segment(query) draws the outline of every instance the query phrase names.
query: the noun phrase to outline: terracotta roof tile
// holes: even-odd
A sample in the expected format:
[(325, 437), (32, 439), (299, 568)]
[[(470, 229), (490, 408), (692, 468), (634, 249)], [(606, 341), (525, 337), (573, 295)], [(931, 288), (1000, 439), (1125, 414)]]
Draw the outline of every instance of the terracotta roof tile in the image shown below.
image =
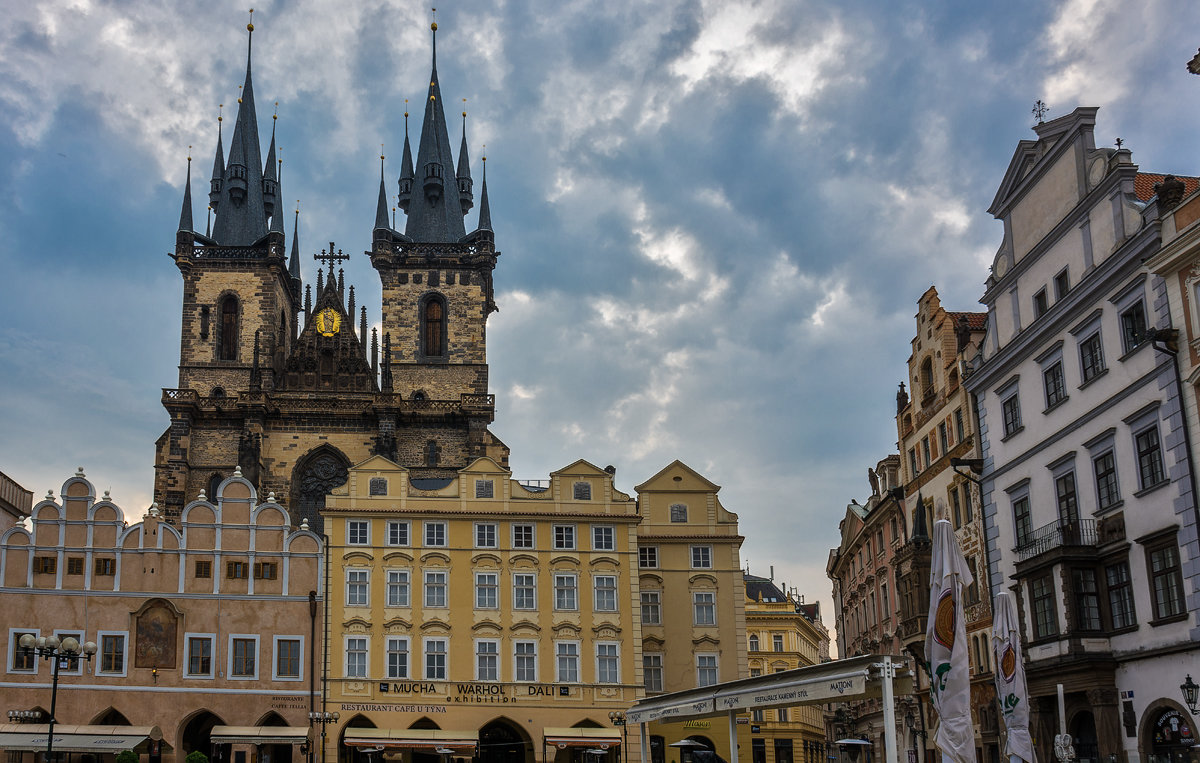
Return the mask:
[[(1135, 177), (1135, 194), (1140, 201), (1146, 202), (1155, 195), (1154, 186), (1165, 178), (1166, 174), (1154, 173), (1146, 173), (1138, 172)], [(1195, 192), (1200, 185), (1200, 178), (1176, 175), (1178, 179), (1183, 181), (1185, 186), (1185, 196)]]
[(948, 311), (947, 313), (956, 323), (962, 317), (966, 317), (968, 322), (968, 326), (971, 331), (981, 331), (985, 330), (987, 322), (987, 312), (954, 312)]

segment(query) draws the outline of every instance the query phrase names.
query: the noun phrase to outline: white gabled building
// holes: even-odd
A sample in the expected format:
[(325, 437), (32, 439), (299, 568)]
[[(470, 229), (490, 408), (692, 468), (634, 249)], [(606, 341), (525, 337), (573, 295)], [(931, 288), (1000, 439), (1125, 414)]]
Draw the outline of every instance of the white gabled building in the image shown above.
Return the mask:
[(1083, 108), (1034, 128), (1038, 139), (1020, 142), (989, 211), (1004, 224), (1004, 235), (982, 299), (988, 310), (987, 334), (973, 372), (964, 382), (977, 399), (984, 458), (983, 504), (992, 591), (1013, 590), (1019, 603), (1038, 755), (1050, 761), (1057, 725), (1056, 684), (1065, 686), (1067, 727), (1081, 760), (1153, 760), (1188, 748), (1195, 720), (1182, 705), (1179, 687), (1188, 671), (1195, 672), (1200, 649), (1190, 636), (1197, 623), (1198, 556), (1192, 473), (1180, 407), (1178, 376), (1173, 356), (1145, 338), (1145, 329), (1171, 325), (1164, 281), (1142, 265), (1160, 246), (1159, 214), (1150, 176), (1140, 175), (1128, 149), (1097, 148), (1092, 137), (1097, 108)]

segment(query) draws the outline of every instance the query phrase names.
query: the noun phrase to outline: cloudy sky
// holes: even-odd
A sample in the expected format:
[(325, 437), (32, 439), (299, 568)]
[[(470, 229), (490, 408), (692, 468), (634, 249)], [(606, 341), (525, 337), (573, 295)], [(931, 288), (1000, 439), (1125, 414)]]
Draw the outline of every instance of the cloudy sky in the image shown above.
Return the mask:
[[(949, 309), (975, 309), (1002, 229), (985, 211), (1018, 140), (1033, 137), (1031, 107), (1040, 97), (1057, 117), (1080, 105), (1100, 106), (1097, 143), (1123, 138), (1144, 171), (1199, 173), (1200, 80), (1184, 69), (1200, 42), (1200, 7), (1190, 0), (1010, 0), (1004, 3), (766, 0), (454, 2), (439, 6), (439, 75), (449, 113), (466, 97), (474, 170), (485, 143), (499, 262), (489, 352), (498, 415), (492, 430), (511, 447), (515, 476), (535, 479), (578, 458), (618, 466), (618, 485), (627, 491), (677, 457), (722, 485), (723, 504), (741, 517), (744, 563), (830, 605), (824, 565), (849, 499), (867, 498), (866, 468), (895, 450), (894, 392), (904, 376), (918, 295), (935, 283)], [(135, 518), (150, 502), (154, 440), (167, 425), (159, 390), (176, 384), (181, 279), (170, 259), (190, 144), (196, 161), (196, 218), (202, 221), (220, 102), (229, 115), (244, 75), (246, 4), (7, 0), (0, 37), (0, 428), (0, 469), (42, 496), (81, 466)], [(429, 71), (429, 7), (416, 2), (255, 2), (255, 88), (265, 145), (276, 100), (285, 198), (301, 200), (302, 250), (308, 255), (332, 240), (357, 255), (371, 244), (381, 142), (393, 194), (407, 98), (420, 105)], [(379, 281), (366, 256), (356, 255), (346, 274), (378, 322)]]

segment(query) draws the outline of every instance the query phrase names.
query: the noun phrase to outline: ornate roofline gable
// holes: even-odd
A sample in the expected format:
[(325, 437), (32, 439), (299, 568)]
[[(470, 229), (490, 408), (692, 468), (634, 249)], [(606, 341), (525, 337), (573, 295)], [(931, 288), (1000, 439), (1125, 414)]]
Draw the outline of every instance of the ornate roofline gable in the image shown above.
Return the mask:
[[(721, 488), (681, 461), (676, 459), (643, 483), (635, 486), (635, 490), (640, 493), (656, 490), (678, 492), (718, 492)], [(673, 477), (680, 477), (681, 481), (676, 483)]]
[(1074, 143), (1074, 136), (1078, 134), (1084, 137), (1084, 149), (1092, 149), (1092, 132), (1098, 107), (1079, 107), (1071, 113), (1033, 127), (1039, 137), (1036, 141), (1020, 140), (988, 212), (999, 218), (1004, 217), (1011, 207), (1040, 176), (1042, 171), (1051, 165), (1061, 153), (1067, 151)]

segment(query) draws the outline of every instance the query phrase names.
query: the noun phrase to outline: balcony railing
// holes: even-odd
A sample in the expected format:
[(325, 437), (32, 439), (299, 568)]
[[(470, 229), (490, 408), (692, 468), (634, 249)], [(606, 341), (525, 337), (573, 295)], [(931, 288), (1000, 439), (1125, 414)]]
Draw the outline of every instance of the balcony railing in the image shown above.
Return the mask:
[(1094, 547), (1097, 543), (1096, 524), (1094, 520), (1080, 520), (1068, 522), (1057, 521), (1044, 526), (1032, 532), (1024, 542), (1019, 544), (1015, 549), (1018, 556), (1018, 561), (1024, 561), (1061, 547)]

